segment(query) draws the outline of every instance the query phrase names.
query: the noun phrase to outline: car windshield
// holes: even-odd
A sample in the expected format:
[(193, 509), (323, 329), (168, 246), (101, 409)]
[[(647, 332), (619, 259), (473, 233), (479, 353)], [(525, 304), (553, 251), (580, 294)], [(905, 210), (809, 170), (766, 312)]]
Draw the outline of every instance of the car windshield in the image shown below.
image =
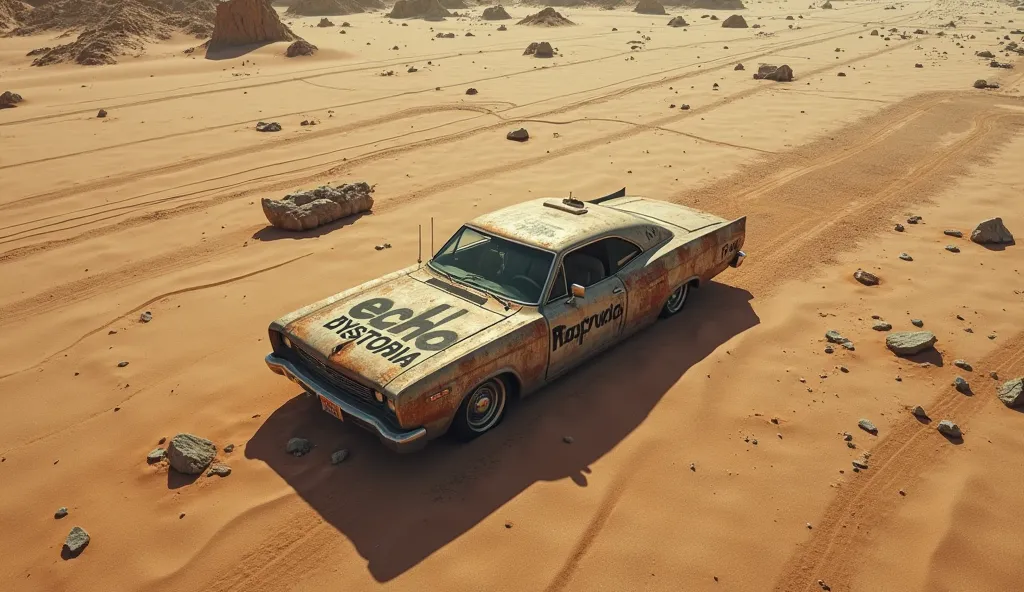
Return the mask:
[(520, 303), (535, 304), (540, 301), (542, 291), (550, 272), (554, 258), (554, 254), (481, 232), (472, 228), (464, 226), (454, 235), (428, 264), (433, 269), (456, 281)]

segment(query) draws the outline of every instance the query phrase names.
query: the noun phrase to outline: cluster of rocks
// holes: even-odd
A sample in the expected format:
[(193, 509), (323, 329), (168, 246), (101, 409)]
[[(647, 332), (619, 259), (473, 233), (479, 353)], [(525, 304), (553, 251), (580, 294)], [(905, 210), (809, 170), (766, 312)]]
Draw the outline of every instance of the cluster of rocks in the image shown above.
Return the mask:
[(4, 91), (0, 96), (0, 109), (16, 107), (18, 103), (20, 103), (24, 100), (21, 95), (10, 91)]
[(523, 54), (525, 56), (532, 56), (540, 58), (550, 58), (554, 56), (554, 51), (550, 43), (546, 41), (540, 42), (533, 42), (528, 45)]
[[(825, 333), (825, 338), (828, 343), (839, 345), (845, 349), (852, 351), (855, 351), (855, 347), (852, 341), (842, 335), (838, 331), (830, 330)], [(826, 353), (832, 353), (832, 349), (829, 345), (826, 349)]]
[(760, 65), (757, 72), (753, 74), (753, 79), (760, 79), (771, 80), (779, 82), (789, 82), (793, 80), (794, 74), (792, 69), (787, 65), (776, 66), (764, 64), (766, 65)]
[(268, 220), (273, 226), (284, 230), (295, 231), (309, 230), (345, 217), (369, 210), (373, 207), (372, 187), (363, 181), (336, 187), (324, 186), (311, 190), (292, 193), (279, 200), (264, 198), (262, 202), (262, 208)]
[(519, 25), (555, 27), (553, 26), (572, 26), (576, 24), (565, 17), (551, 7), (546, 7), (536, 14), (530, 15), (518, 22)]

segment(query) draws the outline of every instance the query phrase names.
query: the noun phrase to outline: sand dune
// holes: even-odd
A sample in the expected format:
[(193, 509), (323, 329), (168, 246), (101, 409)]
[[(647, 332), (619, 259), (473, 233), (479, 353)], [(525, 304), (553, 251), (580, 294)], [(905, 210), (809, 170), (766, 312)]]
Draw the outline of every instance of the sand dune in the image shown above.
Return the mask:
[[(1006, 3), (931, 0), (909, 3), (836, 2), (832, 11), (793, 1), (748, 3), (742, 17), (755, 29), (727, 29), (697, 10), (664, 5), (690, 26), (667, 28), (668, 17), (582, 6), (559, 10), (577, 26), (543, 28), (557, 55), (544, 61), (521, 55), (539, 29), (470, 19), (392, 21), (372, 12), (345, 16), (352, 26), (317, 28), (318, 17), (283, 19), (320, 52), (289, 61), (280, 42), (217, 60), (184, 51), (202, 41), (178, 31), (108, 65), (31, 67), (30, 49), (68, 42), (53, 31), (0, 38), (0, 87), (25, 97), (16, 108), (0, 110), (0, 330), (0, 397), (0, 503), (6, 511), (0, 543), (0, 588), (7, 590), (653, 590), (818, 591), (921, 590), (1014, 590), (1024, 576), (1020, 513), (1024, 415), (999, 403), (995, 386), (1024, 372), (1024, 253), (1019, 245), (989, 248), (943, 234), (999, 215), (1019, 238), (1024, 232), (1019, 156), (1024, 149), (1024, 65), (1007, 47), (1024, 16)], [(466, 446), (440, 439), (415, 456), (395, 456), (369, 435), (331, 418), (297, 388), (266, 370), (267, 325), (280, 314), (416, 262), (418, 227), (435, 223), (435, 245), (473, 216), (544, 195), (597, 196), (620, 188), (748, 221), (747, 262), (699, 291), (685, 309), (516, 405), (498, 429)], [(300, 189), (364, 180), (375, 185), (373, 212), (299, 234), (269, 228), (259, 201)], [(184, 477), (145, 455), (180, 431), (212, 439), (231, 476)], [(904, 360), (887, 351), (873, 315), (904, 331), (918, 318), (939, 338), (935, 351)], [(73, 525), (86, 529), (92, 540), (78, 558), (62, 560), (62, 544)], [(792, 66), (792, 83), (752, 79), (761, 64)], [(827, 330), (841, 331), (857, 348), (825, 353)], [(964, 441), (952, 443), (934, 430), (940, 419), (957, 421)], [(284, 444), (296, 435), (313, 441), (312, 453), (294, 458)], [(864, 287), (851, 277), (859, 267), (882, 277), (880, 286)], [(256, 121), (278, 121), (282, 132), (258, 134)], [(529, 142), (508, 142), (508, 131), (527, 127)], [(958, 374), (970, 381), (973, 397), (953, 389)], [(868, 452), (868, 470), (854, 473), (850, 462)], [(878, 426), (877, 437), (857, 429), (861, 417)], [(340, 447), (352, 455), (336, 467), (328, 459)], [(505, 6), (519, 20), (538, 6)], [(928, 410), (931, 424), (909, 414), (915, 404)], [(1016, 68), (992, 68), (983, 50)], [(1000, 88), (974, 89), (977, 78)]]

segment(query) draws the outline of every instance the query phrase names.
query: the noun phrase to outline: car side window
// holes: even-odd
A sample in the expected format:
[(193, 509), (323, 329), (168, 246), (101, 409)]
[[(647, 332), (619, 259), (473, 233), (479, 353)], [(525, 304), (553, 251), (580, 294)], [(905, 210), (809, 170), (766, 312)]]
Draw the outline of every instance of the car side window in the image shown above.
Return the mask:
[(601, 241), (606, 246), (607, 262), (611, 274), (617, 273), (623, 267), (635, 258), (641, 251), (639, 247), (632, 243), (623, 239), (612, 237)]
[(568, 293), (563, 265), (559, 265), (552, 285), (548, 302), (567, 297)]
[(641, 249), (633, 243), (617, 237), (610, 237), (595, 242), (575, 250), (566, 255), (564, 259), (565, 276), (567, 285), (578, 284), (585, 287), (591, 286), (616, 273), (640, 253)]

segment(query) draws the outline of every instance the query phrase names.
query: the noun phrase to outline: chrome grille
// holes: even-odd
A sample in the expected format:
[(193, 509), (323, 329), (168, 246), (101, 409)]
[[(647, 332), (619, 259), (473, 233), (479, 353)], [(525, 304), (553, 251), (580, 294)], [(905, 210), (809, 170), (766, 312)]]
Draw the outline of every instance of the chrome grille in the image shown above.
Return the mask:
[(314, 355), (306, 351), (301, 347), (297, 346), (293, 348), (297, 353), (302, 363), (315, 372), (325, 378), (332, 384), (346, 393), (371, 403), (377, 404), (373, 390), (353, 380), (322, 362)]

